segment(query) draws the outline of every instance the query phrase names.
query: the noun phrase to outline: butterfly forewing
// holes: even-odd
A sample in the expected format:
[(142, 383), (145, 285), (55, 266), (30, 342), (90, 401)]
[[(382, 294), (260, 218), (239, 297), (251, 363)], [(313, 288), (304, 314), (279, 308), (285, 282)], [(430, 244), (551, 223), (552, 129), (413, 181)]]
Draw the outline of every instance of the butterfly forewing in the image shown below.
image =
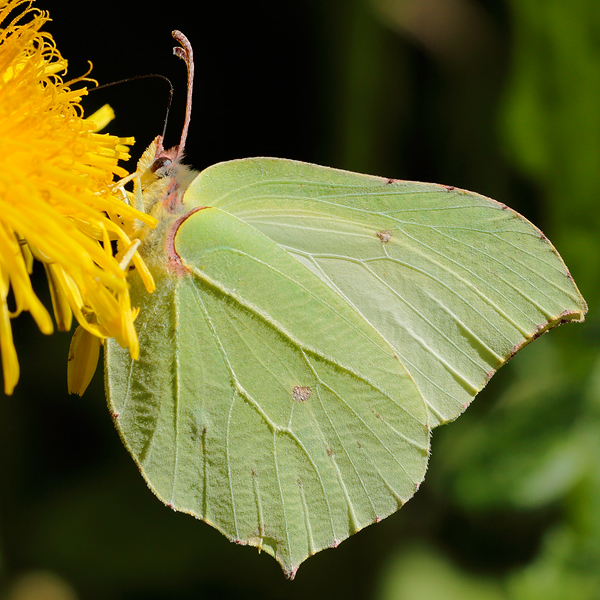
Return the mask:
[(581, 321), (587, 308), (564, 263), (550, 242), (534, 225), (504, 205), (474, 193), (440, 185), (400, 181), (373, 177), (283, 159), (255, 158), (217, 164), (200, 174), (186, 194), (187, 206), (212, 205), (232, 213), (268, 236), (339, 294), (386, 339), (417, 384), (429, 407), (432, 426), (457, 417), (493, 375), (517, 350), (547, 329), (566, 321)]

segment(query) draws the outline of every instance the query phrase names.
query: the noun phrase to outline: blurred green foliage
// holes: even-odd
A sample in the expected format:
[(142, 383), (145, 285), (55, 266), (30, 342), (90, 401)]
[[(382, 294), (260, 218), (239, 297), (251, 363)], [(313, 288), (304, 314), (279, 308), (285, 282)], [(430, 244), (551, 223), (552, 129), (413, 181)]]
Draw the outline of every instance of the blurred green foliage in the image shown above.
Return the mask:
[[(526, 348), (498, 374), (459, 421), (435, 431), (430, 471), (420, 491), (399, 513), (306, 562), (293, 583), (286, 582), (272, 559), (231, 544), (210, 528), (163, 507), (147, 489), (115, 433), (104, 405), (101, 381), (81, 399), (66, 397), (64, 380), (68, 335), (42, 338), (26, 317), (15, 323), (23, 375), (14, 397), (3, 399), (0, 426), (0, 595), (8, 600), (61, 599), (315, 598), (340, 596), (387, 600), (570, 600), (600, 600), (600, 368), (598, 303), (600, 290), (600, 4), (595, 0), (310, 0), (202, 3), (203, 18), (191, 21), (183, 6), (160, 14), (140, 2), (105, 2), (104, 12), (119, 15), (119, 26), (107, 33), (107, 23), (90, 17), (85, 28), (74, 29), (68, 19), (80, 6), (79, 2), (36, 2), (50, 11), (59, 48), (73, 63), (82, 56), (93, 58), (101, 80), (154, 71), (171, 73), (181, 65), (156, 66), (172, 28), (184, 29), (196, 49), (198, 80), (188, 157), (197, 168), (220, 160), (257, 154), (276, 155), (386, 176), (440, 182), (481, 192), (514, 207), (541, 227), (558, 248), (591, 308), (586, 324), (557, 329)], [(118, 115), (129, 114), (117, 102), (133, 102), (135, 114), (160, 101), (129, 88), (110, 92)], [(135, 115), (114, 122), (117, 133), (129, 136)], [(150, 139), (161, 125), (144, 114)]]

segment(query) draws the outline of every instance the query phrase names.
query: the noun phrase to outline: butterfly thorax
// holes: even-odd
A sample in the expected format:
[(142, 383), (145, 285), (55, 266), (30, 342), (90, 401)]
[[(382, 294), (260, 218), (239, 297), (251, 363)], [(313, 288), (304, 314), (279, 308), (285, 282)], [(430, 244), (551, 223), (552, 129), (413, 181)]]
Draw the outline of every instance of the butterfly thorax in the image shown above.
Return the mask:
[(182, 164), (176, 148), (167, 151), (161, 150), (161, 140), (159, 136), (154, 140), (143, 154), (138, 164), (137, 172), (139, 176), (143, 200), (144, 211), (157, 219), (158, 223), (154, 229), (146, 228), (139, 236), (143, 241), (140, 251), (144, 260), (154, 275), (158, 271), (164, 271), (168, 262), (169, 251), (167, 247), (169, 238), (169, 233), (176, 221), (188, 211), (183, 205), (183, 197), (187, 189), (198, 173), (186, 165)]

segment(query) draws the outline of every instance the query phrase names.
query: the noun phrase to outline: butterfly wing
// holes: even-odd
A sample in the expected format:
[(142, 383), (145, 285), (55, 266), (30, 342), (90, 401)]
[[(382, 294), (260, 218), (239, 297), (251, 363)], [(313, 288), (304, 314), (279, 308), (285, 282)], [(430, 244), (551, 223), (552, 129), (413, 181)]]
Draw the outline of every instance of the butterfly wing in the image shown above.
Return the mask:
[(290, 578), (304, 559), (398, 509), (415, 491), (427, 466), (429, 427), (456, 418), (491, 377), (518, 349), (560, 322), (583, 320), (587, 307), (556, 250), (535, 226), (503, 205), (473, 193), (437, 185), (388, 180), (279, 159), (258, 158), (220, 163), (199, 174), (183, 198), (189, 214), (178, 220), (171, 216), (146, 239), (141, 250), (158, 286), (151, 296), (133, 273), (131, 301), (141, 309), (135, 325), (141, 342), (138, 362), (110, 339), (106, 348), (107, 395), (119, 432), (150, 486), (167, 505), (202, 518), (236, 542), (260, 547), (277, 558)]
[(208, 205), (222, 208), (265, 234), (349, 303), (387, 341), (415, 381), (427, 403), (433, 426), (456, 418), (493, 375), (519, 349), (553, 326), (569, 321), (583, 321), (587, 306), (557, 251), (536, 227), (509, 207), (482, 196), (447, 186), (383, 179), (283, 159), (255, 158), (219, 163), (199, 174), (184, 198), (188, 206)]
[(132, 278), (131, 302), (141, 308), (136, 323), (140, 344), (140, 360), (132, 361), (128, 353), (110, 339), (105, 350), (107, 395), (119, 433), (153, 491), (170, 507), (202, 518), (237, 543), (255, 545), (276, 557), (290, 578), (304, 559), (325, 547), (334, 546), (363, 527), (390, 514), (410, 498), (425, 474), (429, 445), (428, 413), (421, 394), (388, 342), (328, 285), (272, 240), (247, 223), (217, 208), (204, 208), (176, 221), (170, 230), (142, 247), (158, 287), (150, 296), (135, 273)]

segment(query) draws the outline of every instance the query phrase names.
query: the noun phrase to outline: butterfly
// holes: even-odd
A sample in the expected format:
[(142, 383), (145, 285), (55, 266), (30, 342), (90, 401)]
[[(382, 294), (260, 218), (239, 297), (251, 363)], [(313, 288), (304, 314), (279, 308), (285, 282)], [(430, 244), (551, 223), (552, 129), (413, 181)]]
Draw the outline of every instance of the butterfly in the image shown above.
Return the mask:
[(375, 177), (279, 158), (250, 158), (219, 163), (198, 174), (180, 163), (189, 122), (193, 73), (192, 49), (183, 33), (172, 33), (180, 45), (174, 52), (188, 64), (189, 84), (186, 123), (179, 146), (166, 151), (159, 136), (144, 154), (137, 169), (137, 195), (159, 224), (141, 231), (139, 250), (156, 283), (156, 291), (149, 295), (138, 272), (131, 272), (131, 299), (140, 310), (136, 322), (141, 354), (136, 362), (111, 339), (105, 346), (106, 391), (116, 427), (150, 488), (169, 507), (201, 518), (238, 544), (254, 546), (274, 556), (291, 579), (304, 559), (391, 514), (410, 499), (424, 479), (433, 429), (458, 417), (495, 372), (521, 348), (557, 324), (583, 320), (587, 307), (560, 255), (539, 229), (503, 203), (455, 187)]

